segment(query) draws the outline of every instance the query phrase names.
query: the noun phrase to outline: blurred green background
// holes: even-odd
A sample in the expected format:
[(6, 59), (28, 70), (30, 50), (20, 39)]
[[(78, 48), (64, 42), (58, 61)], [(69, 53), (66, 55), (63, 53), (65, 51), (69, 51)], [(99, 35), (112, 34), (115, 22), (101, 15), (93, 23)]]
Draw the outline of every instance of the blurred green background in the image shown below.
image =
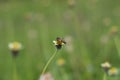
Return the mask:
[[(57, 37), (61, 37), (65, 39), (67, 43), (59, 52), (53, 61), (48, 67), (47, 72), (50, 72), (53, 76), (55, 80), (102, 80), (104, 73), (100, 66), (102, 62), (108, 61), (114, 66), (118, 68), (120, 67), (120, 59), (119, 55), (120, 49), (119, 51), (120, 45), (119, 33), (120, 19), (120, 0), (0, 0), (0, 80), (12, 80), (13, 73), (12, 62), (12, 57), (10, 52), (8, 48), (8, 43), (15, 41), (19, 41), (24, 46), (16, 60), (18, 80), (38, 80), (41, 74), (43, 68), (45, 64), (54, 52), (55, 48), (52, 42)], [(57, 61), (62, 58), (66, 62), (61, 67)]]

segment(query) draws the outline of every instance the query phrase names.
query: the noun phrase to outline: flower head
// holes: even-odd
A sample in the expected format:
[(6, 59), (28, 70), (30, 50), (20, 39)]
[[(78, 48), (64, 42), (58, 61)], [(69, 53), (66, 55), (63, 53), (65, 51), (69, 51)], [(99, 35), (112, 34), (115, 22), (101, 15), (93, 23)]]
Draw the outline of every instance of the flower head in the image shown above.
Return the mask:
[(74, 49), (73, 42), (73, 37), (68, 35), (68, 37), (67, 35), (64, 39), (67, 43), (66, 47), (65, 47), (68, 52), (71, 53), (72, 53)]
[(57, 65), (59, 66), (63, 66), (65, 64), (65, 60), (62, 58), (61, 58), (57, 60)]
[(61, 49), (64, 44), (66, 44), (66, 43), (62, 38), (58, 37), (57, 37), (55, 41), (52, 42), (55, 44), (55, 45), (57, 49)]
[(75, 6), (76, 2), (75, 0), (68, 0), (68, 6), (72, 8)]
[(108, 62), (104, 62), (106, 63), (102, 63), (101, 66), (104, 70), (105, 72), (109, 72), (107, 71), (111, 68), (111, 64)]
[(11, 42), (13, 43), (9, 43), (8, 46), (11, 51), (13, 55), (13, 56), (17, 56), (17, 55), (22, 48), (22, 47), (21, 43), (17, 42)]
[(48, 72), (48, 73), (41, 75), (39, 80), (54, 80), (53, 75), (52, 77), (51, 73)]
[(109, 32), (109, 34), (112, 36), (116, 36), (114, 35), (118, 34), (118, 27), (116, 26), (112, 26)]
[(108, 75), (111, 76), (116, 76), (118, 73), (118, 69), (114, 67), (110, 68), (108, 71)]

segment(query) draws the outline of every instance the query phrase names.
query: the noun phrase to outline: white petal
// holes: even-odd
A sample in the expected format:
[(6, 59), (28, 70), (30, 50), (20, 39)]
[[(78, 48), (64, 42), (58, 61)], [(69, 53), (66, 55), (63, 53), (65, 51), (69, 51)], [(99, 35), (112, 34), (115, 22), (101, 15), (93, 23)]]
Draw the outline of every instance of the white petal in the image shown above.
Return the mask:
[(52, 42), (56, 45), (57, 45), (57, 42), (55, 41)]
[(13, 44), (11, 43), (10, 42), (8, 46), (11, 50), (13, 48)]

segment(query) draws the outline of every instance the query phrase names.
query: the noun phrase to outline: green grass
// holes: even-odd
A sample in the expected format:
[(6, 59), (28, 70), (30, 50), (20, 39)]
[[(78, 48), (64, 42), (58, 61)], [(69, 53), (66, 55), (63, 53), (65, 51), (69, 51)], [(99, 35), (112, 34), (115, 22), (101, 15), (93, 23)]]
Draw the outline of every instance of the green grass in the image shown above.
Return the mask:
[[(46, 71), (51, 72), (55, 79), (56, 80), (102, 80), (104, 73), (99, 65), (105, 61), (110, 61), (113, 66), (120, 67), (119, 63), (120, 59), (119, 55), (120, 53), (119, 37), (120, 15), (120, 7), (119, 5), (120, 1), (118, 0), (75, 0), (76, 4), (72, 7), (70, 7), (67, 1), (61, 0), (36, 0), (28, 1), (30, 0), (22, 1), (17, 1), (13, 0), (11, 1), (7, 0), (3, 2), (0, 0), (0, 38), (1, 36), (0, 43), (0, 80), (12, 80), (12, 57), (8, 48), (8, 43), (14, 41), (19, 41), (23, 44), (23, 48), (20, 53), (16, 60), (16, 64), (17, 72), (19, 80), (38, 80), (45, 64), (54, 52), (55, 48), (52, 42), (55, 38), (59, 36), (64, 38), (68, 36), (72, 37), (72, 43), (70, 44), (73, 48), (73, 51), (68, 51), (66, 48), (67, 45), (63, 47), (52, 63), (51, 63)], [(112, 26), (118, 26), (118, 31), (117, 38), (113, 36), (111, 37), (109, 33)], [(55, 62), (61, 57), (65, 59), (66, 63), (63, 67), (59, 67)], [(108, 36), (108, 41), (107, 39)]]

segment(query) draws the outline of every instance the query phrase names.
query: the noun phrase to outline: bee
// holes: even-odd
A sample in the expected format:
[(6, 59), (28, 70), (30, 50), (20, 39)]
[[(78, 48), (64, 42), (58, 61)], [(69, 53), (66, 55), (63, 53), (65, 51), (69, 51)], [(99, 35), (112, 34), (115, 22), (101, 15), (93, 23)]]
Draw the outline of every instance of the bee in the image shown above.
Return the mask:
[(64, 44), (66, 44), (66, 43), (62, 38), (58, 37), (57, 37), (55, 41), (52, 42), (55, 44), (55, 45), (57, 49), (61, 49)]

